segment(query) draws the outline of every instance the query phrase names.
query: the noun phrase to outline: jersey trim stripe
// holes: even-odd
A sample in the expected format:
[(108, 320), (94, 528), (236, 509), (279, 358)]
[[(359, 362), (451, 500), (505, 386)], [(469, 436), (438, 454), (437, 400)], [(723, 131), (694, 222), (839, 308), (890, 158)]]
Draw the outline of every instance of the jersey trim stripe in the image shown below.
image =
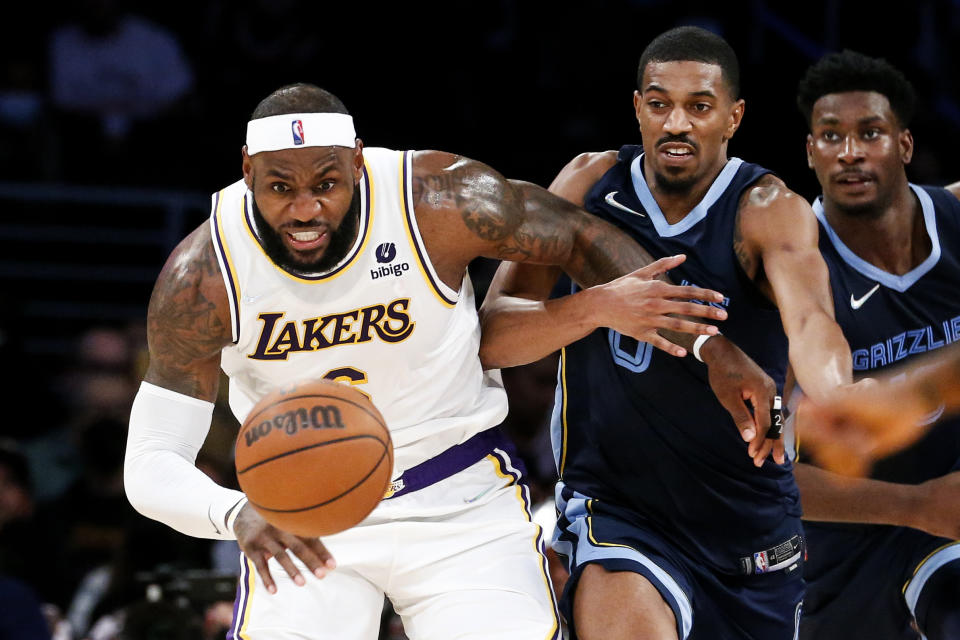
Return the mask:
[(821, 196), (813, 202), (812, 207), (816, 216), (825, 230), (830, 241), (844, 262), (864, 276), (900, 293), (904, 292), (925, 275), (938, 263), (941, 255), (941, 248), (936, 220), (935, 207), (929, 194), (921, 188), (911, 183), (910, 187), (919, 200), (927, 234), (931, 241), (931, 252), (917, 267), (902, 275), (895, 275), (881, 269), (863, 259), (845, 245), (830, 225), (826, 217)]
[(554, 455), (559, 477), (562, 479), (565, 468), (566, 455), (568, 450), (567, 443), (568, 430), (567, 419), (567, 394), (566, 371), (567, 363), (565, 346), (561, 350), (558, 368), (558, 383), (555, 397), (554, 414), (551, 420), (551, 428), (554, 432), (552, 442), (559, 443), (559, 448), (554, 450)]
[(320, 274), (311, 275), (294, 273), (281, 267), (268, 257), (263, 248), (252, 217), (252, 207), (250, 203), (252, 196), (249, 191), (244, 198), (244, 217), (246, 229), (251, 236), (255, 245), (274, 268), (285, 276), (295, 281), (305, 283), (329, 282), (345, 272), (363, 253), (370, 235), (370, 231), (372, 227), (374, 211), (374, 190), (368, 167), (365, 162), (363, 172), (361, 194), (361, 221), (363, 226), (359, 234), (361, 240), (355, 243), (351, 254), (330, 271)]
[(560, 640), (562, 631), (559, 621), (559, 612), (548, 570), (543, 537), (543, 528), (533, 522), (530, 506), (530, 502), (526, 486), (520, 481), (521, 473), (510, 464), (509, 456), (504, 450), (497, 448), (486, 457), (494, 464), (494, 471), (499, 477), (511, 479), (511, 483), (516, 487), (516, 494), (521, 506), (524, 515), (529, 522), (533, 523), (536, 528), (536, 534), (533, 541), (534, 549), (540, 559), (539, 565), (541, 576), (550, 599), (553, 610), (553, 624), (545, 640)]
[(730, 158), (716, 178), (701, 201), (683, 218), (675, 224), (668, 223), (649, 187), (642, 172), (642, 166), (644, 154), (639, 154), (631, 165), (631, 178), (637, 196), (654, 225), (659, 237), (673, 237), (684, 233), (706, 217), (708, 211), (726, 191), (743, 162), (740, 158)]
[(422, 274), (439, 300), (446, 306), (455, 307), (458, 300), (458, 294), (441, 281), (435, 272), (428, 258), (425, 247), (422, 249), (422, 242), (416, 222), (412, 194), (412, 154), (408, 151), (403, 151), (400, 163), (400, 185), (408, 239), (418, 259), (418, 266)]
[(932, 552), (919, 563), (915, 569), (913, 575), (904, 585), (902, 589), (903, 596), (911, 614), (915, 616), (915, 611), (918, 600), (923, 589), (929, 579), (936, 571), (949, 562), (960, 559), (960, 542), (951, 542), (940, 547)]
[(255, 583), (254, 576), (255, 569), (245, 554), (240, 553), (241, 574), (238, 583), (238, 592), (234, 610), (234, 617), (233, 624), (227, 636), (227, 640), (248, 640), (247, 628), (249, 623), (249, 616)]
[(238, 341), (240, 334), (240, 319), (239, 304), (240, 290), (230, 252), (223, 235), (221, 219), (221, 210), (224, 192), (220, 191), (214, 195), (212, 223), (214, 248), (220, 265), (222, 274), (227, 285), (226, 289), (230, 305), (232, 338), (235, 345)]

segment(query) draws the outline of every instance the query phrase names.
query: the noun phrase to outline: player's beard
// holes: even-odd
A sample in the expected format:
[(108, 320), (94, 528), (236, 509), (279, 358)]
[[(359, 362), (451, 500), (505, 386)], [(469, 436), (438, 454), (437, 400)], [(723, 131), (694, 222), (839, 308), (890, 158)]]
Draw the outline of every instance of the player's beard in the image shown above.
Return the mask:
[(698, 180), (698, 176), (693, 175), (677, 178), (664, 174), (654, 170), (654, 180), (659, 191), (670, 194), (682, 194), (690, 192)]
[[(674, 176), (653, 168), (654, 180), (659, 191), (673, 195), (681, 195), (689, 192), (697, 183), (699, 176), (695, 173), (684, 176)], [(700, 146), (684, 134), (667, 134), (657, 141), (655, 148), (659, 148), (663, 144), (674, 142), (686, 144), (693, 148), (695, 153), (699, 151)], [(677, 169), (678, 173), (683, 170)]]
[[(337, 228), (327, 227), (330, 239), (326, 248), (320, 257), (311, 261), (303, 261), (284, 243), (280, 232), (276, 231), (264, 218), (254, 197), (252, 201), (253, 216), (263, 249), (269, 258), (283, 269), (297, 273), (323, 273), (337, 265), (346, 255), (355, 241), (359, 225), (361, 197), (359, 185), (356, 185), (349, 209)], [(295, 230), (298, 226), (316, 227), (310, 223), (295, 222), (285, 224), (285, 229)]]

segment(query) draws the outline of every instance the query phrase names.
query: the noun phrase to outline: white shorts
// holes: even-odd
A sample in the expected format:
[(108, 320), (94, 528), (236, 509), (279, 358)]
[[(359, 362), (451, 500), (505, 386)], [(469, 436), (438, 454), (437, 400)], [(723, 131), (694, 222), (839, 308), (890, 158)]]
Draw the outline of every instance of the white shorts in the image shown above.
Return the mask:
[(530, 520), (528, 488), (518, 482), (520, 475), (503, 449), (499, 449), (460, 472), (424, 488), (383, 501), (365, 521), (351, 530), (323, 539), (338, 566), (322, 580), (316, 579), (295, 559), (308, 583), (299, 588), (273, 558), (268, 565), (279, 590), (273, 596), (266, 591), (252, 563), (244, 557), (231, 637), (246, 640), (377, 640), (384, 595), (390, 599), (410, 640), (559, 640), (561, 633), (555, 600), (548, 576), (541, 528)]

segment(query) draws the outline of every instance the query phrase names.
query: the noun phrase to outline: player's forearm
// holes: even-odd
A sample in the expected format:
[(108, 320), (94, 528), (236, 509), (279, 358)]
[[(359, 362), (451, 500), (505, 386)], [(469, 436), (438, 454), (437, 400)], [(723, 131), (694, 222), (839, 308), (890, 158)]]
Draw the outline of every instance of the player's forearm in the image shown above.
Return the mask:
[(538, 360), (587, 335), (599, 326), (596, 311), (599, 301), (595, 290), (589, 289), (556, 299), (536, 300), (502, 295), (489, 305), (485, 304), (481, 311), (482, 335), (480, 349), (480, 359), (485, 369), (518, 366)]
[(806, 395), (815, 400), (824, 397), (838, 387), (852, 382), (852, 361), (849, 346), (839, 327), (829, 315), (817, 313), (809, 315), (798, 322), (795, 331), (787, 330), (789, 341), (789, 360), (794, 370), (798, 383)]
[(794, 473), (801, 495), (804, 520), (906, 526), (914, 526), (911, 518), (917, 504), (916, 487), (912, 485), (904, 485), (863, 478), (854, 478), (833, 473), (808, 464), (798, 463), (794, 465)]
[(552, 264), (559, 267), (584, 289), (605, 283), (632, 272), (655, 261), (653, 257), (627, 234), (611, 224), (587, 212), (566, 200), (536, 185), (517, 181), (510, 181), (520, 192), (524, 205), (524, 214), (527, 222), (521, 230), (522, 235), (537, 239), (536, 243), (528, 241), (522, 245), (533, 248), (523, 260), (539, 264)]
[(934, 411), (942, 405), (947, 411), (954, 412), (960, 410), (960, 386), (957, 382), (960, 378), (960, 345), (947, 348), (941, 353), (934, 356), (930, 364), (925, 364), (916, 374), (908, 376), (899, 384), (911, 386), (913, 395), (923, 400), (930, 411)]
[(195, 466), (195, 460), (208, 432), (214, 404), (144, 382), (137, 394), (131, 412), (124, 466), (124, 486), (129, 501), (138, 512), (188, 535), (201, 538), (234, 539), (231, 525), (245, 497), (242, 493), (219, 486)]

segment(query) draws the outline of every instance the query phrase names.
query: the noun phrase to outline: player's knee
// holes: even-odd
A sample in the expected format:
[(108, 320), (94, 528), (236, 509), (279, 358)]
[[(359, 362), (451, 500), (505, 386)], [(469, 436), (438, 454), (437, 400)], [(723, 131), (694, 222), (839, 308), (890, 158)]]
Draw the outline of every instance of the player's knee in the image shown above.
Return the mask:
[(915, 609), (917, 625), (926, 638), (930, 640), (952, 640), (960, 637), (960, 560), (955, 560), (940, 568), (930, 576), (922, 590)]
[(608, 571), (599, 565), (592, 564), (585, 567), (578, 581), (574, 595), (574, 624), (578, 640), (678, 640), (675, 613), (653, 584), (641, 575), (628, 571)]

